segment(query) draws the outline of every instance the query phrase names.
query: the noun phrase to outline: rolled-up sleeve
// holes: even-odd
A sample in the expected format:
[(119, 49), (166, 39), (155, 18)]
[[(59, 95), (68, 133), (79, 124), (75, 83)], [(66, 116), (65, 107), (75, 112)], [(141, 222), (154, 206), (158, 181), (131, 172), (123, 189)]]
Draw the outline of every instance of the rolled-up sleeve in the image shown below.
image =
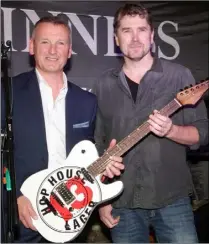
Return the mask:
[[(183, 115), (184, 125), (189, 125), (193, 126), (198, 129), (199, 135), (199, 141), (198, 143), (191, 146), (190, 147), (191, 150), (195, 150), (199, 148), (199, 146), (203, 145), (207, 145), (209, 142), (209, 123), (207, 111), (205, 103), (203, 99), (200, 99), (195, 105), (191, 105), (187, 106), (183, 109)], [(187, 86), (191, 84), (195, 85), (195, 81), (189, 69), (186, 69), (186, 71), (182, 77), (183, 84), (181, 85)]]

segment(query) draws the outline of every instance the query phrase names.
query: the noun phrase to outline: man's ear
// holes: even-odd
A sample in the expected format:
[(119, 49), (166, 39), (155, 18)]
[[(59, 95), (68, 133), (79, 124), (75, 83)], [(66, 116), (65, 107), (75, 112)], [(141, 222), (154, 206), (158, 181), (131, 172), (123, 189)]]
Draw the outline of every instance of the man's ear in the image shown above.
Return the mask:
[(70, 44), (68, 56), (68, 58), (70, 58), (72, 54), (72, 44)]
[(118, 38), (116, 34), (114, 34), (115, 42), (117, 46), (119, 46), (119, 42)]
[(154, 33), (155, 35), (154, 29), (151, 34), (151, 42), (152, 46), (154, 42)]
[(34, 55), (34, 40), (32, 39), (30, 39), (29, 44), (29, 51), (30, 55)]

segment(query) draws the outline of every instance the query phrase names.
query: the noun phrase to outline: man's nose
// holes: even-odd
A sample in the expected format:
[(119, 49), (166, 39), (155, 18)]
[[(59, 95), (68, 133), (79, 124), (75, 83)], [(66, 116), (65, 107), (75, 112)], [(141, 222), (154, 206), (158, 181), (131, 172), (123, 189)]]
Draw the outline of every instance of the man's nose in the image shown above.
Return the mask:
[(132, 34), (132, 40), (134, 41), (138, 41), (139, 40), (138, 36), (138, 32), (137, 31), (133, 31)]
[(56, 52), (56, 44), (51, 44), (49, 50), (49, 51), (51, 54), (55, 54)]

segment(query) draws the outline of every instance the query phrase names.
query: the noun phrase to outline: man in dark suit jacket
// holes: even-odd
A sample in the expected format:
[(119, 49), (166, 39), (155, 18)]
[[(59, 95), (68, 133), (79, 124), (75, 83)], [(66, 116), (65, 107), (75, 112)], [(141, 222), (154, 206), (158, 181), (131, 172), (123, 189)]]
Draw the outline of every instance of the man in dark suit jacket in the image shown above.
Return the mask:
[[(52, 166), (59, 165), (67, 156), (75, 144), (83, 140), (94, 140), (94, 131), (97, 106), (96, 96), (83, 90), (67, 80), (66, 76), (63, 72), (63, 68), (72, 52), (70, 35), (71, 33), (69, 27), (64, 21), (57, 17), (46, 17), (39, 20), (36, 24), (30, 42), (30, 54), (34, 55), (36, 63), (35, 70), (21, 74), (13, 78), (12, 86), (13, 94), (13, 124), (14, 146), (14, 158), (16, 178), (17, 199), (19, 215), (21, 222), (18, 242), (36, 242), (40, 241), (41, 237), (33, 226), (31, 218), (36, 218), (36, 214), (29, 200), (21, 194), (20, 188), (25, 179), (37, 172)], [(110, 164), (108, 165), (104, 174), (109, 177), (120, 174), (120, 170), (124, 167), (121, 163), (122, 159), (119, 157), (114, 157)], [(5, 106), (3, 97), (2, 102), (2, 126), (5, 127)], [(113, 140), (112, 144), (116, 143)]]

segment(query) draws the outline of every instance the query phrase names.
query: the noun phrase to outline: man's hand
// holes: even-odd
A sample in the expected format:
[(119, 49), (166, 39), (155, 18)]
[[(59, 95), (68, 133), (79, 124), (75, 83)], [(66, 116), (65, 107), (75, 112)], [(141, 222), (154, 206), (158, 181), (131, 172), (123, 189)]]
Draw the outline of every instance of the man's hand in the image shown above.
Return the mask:
[(112, 211), (112, 205), (110, 204), (104, 206), (99, 208), (99, 213), (101, 221), (109, 228), (112, 228), (117, 225), (120, 219), (120, 217), (119, 216), (115, 218), (113, 217), (111, 213)]
[[(106, 169), (103, 174), (108, 177), (111, 178), (113, 178), (115, 175), (118, 176), (121, 174), (121, 170), (125, 169), (124, 168), (124, 164), (122, 162), (122, 157), (117, 156), (113, 156), (109, 158), (111, 159), (110, 161), (106, 168)], [(109, 148), (107, 149), (109, 149), (116, 145), (116, 141), (114, 138), (110, 143)]]
[(173, 126), (172, 121), (171, 119), (167, 117), (160, 114), (159, 111), (155, 110), (154, 109), (154, 113), (149, 116), (149, 118), (148, 122), (150, 125), (150, 130), (155, 134), (160, 137), (168, 136), (171, 131)]
[(18, 196), (17, 202), (18, 206), (19, 218), (23, 224), (26, 228), (29, 228), (35, 231), (36, 231), (36, 229), (33, 224), (31, 218), (35, 219), (33, 220), (37, 219), (37, 216), (35, 212), (29, 199), (24, 196), (20, 196), (19, 198)]

